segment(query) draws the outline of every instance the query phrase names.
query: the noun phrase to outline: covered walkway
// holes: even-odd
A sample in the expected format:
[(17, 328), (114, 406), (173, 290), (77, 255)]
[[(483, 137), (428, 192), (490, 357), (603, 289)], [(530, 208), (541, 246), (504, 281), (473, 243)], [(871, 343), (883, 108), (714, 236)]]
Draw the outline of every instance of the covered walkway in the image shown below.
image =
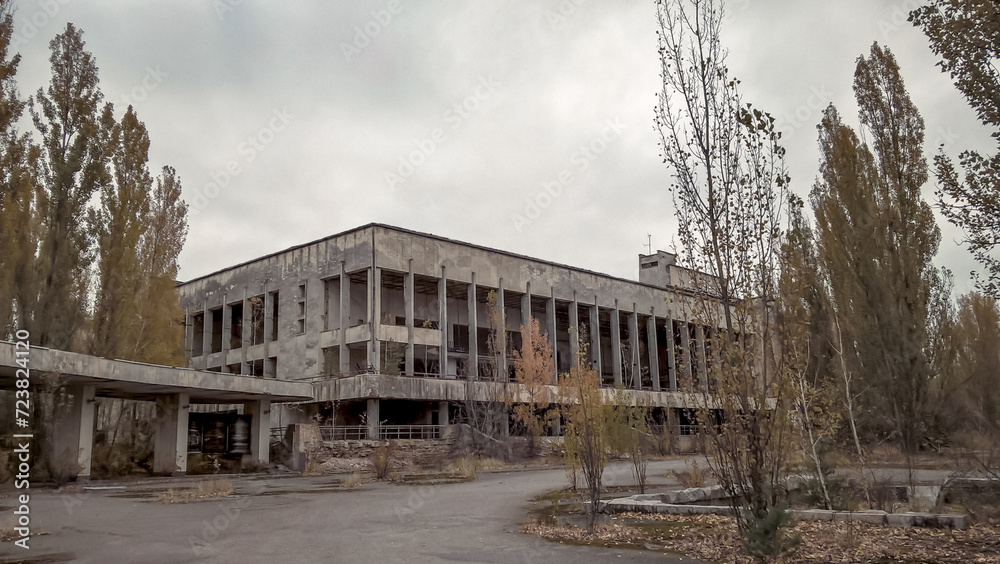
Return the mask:
[[(254, 462), (268, 463), (270, 408), (272, 403), (308, 401), (313, 400), (313, 387), (311, 383), (268, 379), (114, 360), (52, 349), (33, 347), (25, 355), (23, 346), (19, 355), (15, 343), (0, 340), (0, 389), (14, 389), (20, 359), (27, 359), (33, 397), (44, 378), (57, 378), (71, 398), (55, 425), (54, 440), (55, 452), (77, 452), (78, 478), (90, 478), (95, 421), (95, 397), (105, 397), (157, 402), (157, 416), (154, 446), (154, 472), (168, 474), (185, 474), (187, 469), (189, 411), (191, 404), (242, 403), (251, 417), (250, 454)], [(25, 434), (38, 427), (41, 422), (29, 421)]]

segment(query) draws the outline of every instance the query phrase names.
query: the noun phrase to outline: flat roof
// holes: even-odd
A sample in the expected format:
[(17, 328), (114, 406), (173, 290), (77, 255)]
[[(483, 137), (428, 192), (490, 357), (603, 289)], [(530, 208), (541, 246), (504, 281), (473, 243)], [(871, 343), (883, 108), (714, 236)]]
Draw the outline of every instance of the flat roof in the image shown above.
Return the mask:
[[(178, 282), (179, 287), (196, 281), (209, 278), (228, 271), (304, 248), (349, 234), (371, 228), (379, 228), (485, 251), (525, 260), (598, 276), (658, 290), (667, 290), (685, 293), (691, 293), (690, 289), (672, 285), (665, 287), (641, 282), (637, 280), (619, 277), (587, 269), (494, 248), (431, 234), (375, 222), (331, 235), (312, 241), (287, 248), (283, 250), (267, 254), (257, 258), (242, 262), (184, 282)], [(677, 265), (673, 265), (683, 270), (692, 271), (692, 269)]]

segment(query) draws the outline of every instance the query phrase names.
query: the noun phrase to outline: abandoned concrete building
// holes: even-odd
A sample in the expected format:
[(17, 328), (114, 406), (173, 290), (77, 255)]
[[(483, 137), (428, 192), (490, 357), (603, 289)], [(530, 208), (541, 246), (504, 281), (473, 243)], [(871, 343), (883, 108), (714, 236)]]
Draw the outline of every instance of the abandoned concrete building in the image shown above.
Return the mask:
[[(520, 326), (531, 316), (538, 320), (553, 347), (556, 373), (567, 371), (578, 356), (581, 340), (604, 387), (623, 386), (640, 394), (659, 420), (684, 424), (693, 399), (686, 391), (706, 387), (706, 348), (713, 328), (694, 323), (683, 313), (692, 293), (692, 272), (676, 265), (674, 255), (663, 251), (639, 256), (639, 282), (382, 224), (370, 224), (233, 266), (179, 285), (186, 321), (185, 345), (191, 368), (272, 379), (314, 382), (314, 400), (296, 411), (272, 414), (272, 426), (287, 425), (289, 414), (316, 420), (340, 434), (335, 438), (432, 438), (440, 435), (441, 427), (462, 418), (462, 402), (470, 399), (470, 383), (513, 377), (510, 355), (521, 346)], [(507, 338), (496, 375), (487, 352), (492, 296)], [(579, 340), (570, 329), (579, 328)]]

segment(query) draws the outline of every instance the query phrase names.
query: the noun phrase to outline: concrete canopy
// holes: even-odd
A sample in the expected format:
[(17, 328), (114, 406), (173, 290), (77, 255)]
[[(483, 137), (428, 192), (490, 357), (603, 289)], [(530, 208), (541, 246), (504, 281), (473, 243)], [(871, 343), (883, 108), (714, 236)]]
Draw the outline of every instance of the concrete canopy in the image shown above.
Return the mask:
[(18, 356), (15, 343), (0, 340), (0, 388), (14, 388), (18, 358), (27, 358), (33, 384), (39, 383), (34, 374), (49, 373), (60, 373), (63, 385), (83, 385), (94, 386), (96, 396), (151, 401), (166, 395), (186, 393), (192, 403), (235, 403), (260, 400), (267, 400), (273, 403), (308, 401), (313, 400), (313, 388), (310, 382), (295, 382), (226, 374), (100, 358), (82, 354), (32, 346), (26, 355)]

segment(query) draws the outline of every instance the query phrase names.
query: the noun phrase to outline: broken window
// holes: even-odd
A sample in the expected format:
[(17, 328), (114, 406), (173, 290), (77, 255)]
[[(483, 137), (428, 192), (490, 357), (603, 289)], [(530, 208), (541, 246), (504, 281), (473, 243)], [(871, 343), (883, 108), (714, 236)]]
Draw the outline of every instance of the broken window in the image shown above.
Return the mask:
[(279, 318), (279, 293), (276, 291), (270, 294), (271, 309), (272, 309), (271, 317), (270, 340), (274, 341), (278, 339)]
[(211, 310), (212, 320), (212, 331), (211, 352), (214, 353), (221, 352), (222, 348), (223, 311), (221, 308)]
[(231, 318), (230, 319), (229, 349), (235, 349), (241, 348), (243, 341), (243, 303), (241, 302), (229, 306)]
[(204, 352), (204, 324), (205, 316), (203, 312), (199, 312), (192, 317), (193, 330), (192, 334), (191, 353), (193, 357), (203, 356)]

